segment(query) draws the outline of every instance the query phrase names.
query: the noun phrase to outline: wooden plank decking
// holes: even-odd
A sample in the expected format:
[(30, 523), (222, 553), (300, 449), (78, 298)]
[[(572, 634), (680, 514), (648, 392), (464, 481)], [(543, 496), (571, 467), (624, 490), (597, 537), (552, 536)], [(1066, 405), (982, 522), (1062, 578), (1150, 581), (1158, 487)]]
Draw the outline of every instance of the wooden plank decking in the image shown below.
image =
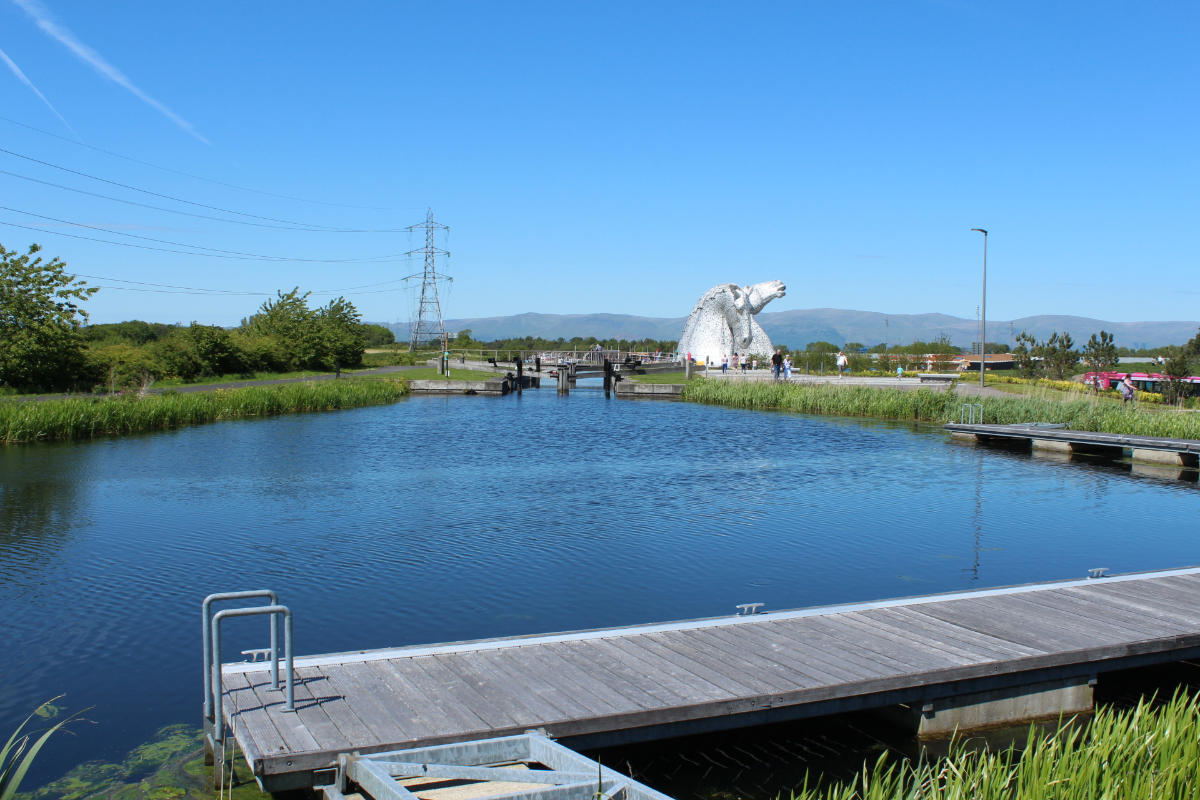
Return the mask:
[(282, 693), (270, 690), (270, 673), (263, 663), (224, 664), (224, 714), (249, 762), (269, 787), (272, 777), (328, 767), (342, 751), (373, 752), (513, 734), (540, 727), (553, 737), (581, 737), (695, 725), (723, 725), (884, 705), (1200, 656), (1200, 567), (1169, 571), (840, 606), (632, 627), (297, 658), (296, 712), (284, 712)]

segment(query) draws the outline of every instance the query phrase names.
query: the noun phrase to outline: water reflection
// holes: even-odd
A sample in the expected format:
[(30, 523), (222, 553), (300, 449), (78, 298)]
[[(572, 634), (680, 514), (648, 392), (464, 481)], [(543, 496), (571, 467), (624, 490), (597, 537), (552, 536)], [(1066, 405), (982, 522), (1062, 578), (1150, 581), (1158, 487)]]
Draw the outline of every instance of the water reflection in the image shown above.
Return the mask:
[(68, 544), (79, 512), (78, 477), (75, 464), (65, 468), (56, 446), (50, 445), (44, 449), (21, 447), (0, 447), (0, 582), (22, 584), (38, 580), (38, 574), (50, 565)]
[[(197, 618), (200, 599), (211, 591), (274, 588), (296, 614), (297, 648), (305, 654), (731, 614), (738, 603), (763, 602), (776, 609), (1081, 576), (1099, 563), (1115, 572), (1181, 566), (1196, 561), (1190, 531), (1200, 505), (1194, 486), (1131, 476), (1127, 467), (1086, 462), (1050, 463), (1012, 452), (947, 446), (945, 433), (934, 427), (734, 410), (683, 403), (624, 402), (581, 389), (563, 397), (546, 390), (503, 398), (413, 398), (393, 406), (231, 423), (88, 444), (0, 450), (0, 617), (9, 622), (0, 656), (0, 730), (11, 729), (37, 702), (65, 691), (99, 723), (55, 744), (47, 765), (117, 757), (167, 723), (196, 723), (200, 688)], [(1132, 538), (1110, 522), (1134, 513), (1146, 522)], [(249, 627), (244, 644), (232, 630), (230, 648), (262, 646)]]

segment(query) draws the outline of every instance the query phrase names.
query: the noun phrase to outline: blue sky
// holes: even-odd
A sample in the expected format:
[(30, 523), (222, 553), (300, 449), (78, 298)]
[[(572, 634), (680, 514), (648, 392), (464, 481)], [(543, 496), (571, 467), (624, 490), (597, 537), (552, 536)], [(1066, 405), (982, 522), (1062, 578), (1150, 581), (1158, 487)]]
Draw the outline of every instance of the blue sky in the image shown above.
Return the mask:
[[(1200, 126), (1200, 6), (1193, 3), (735, 2), (471, 3), (0, 0), (0, 225), (0, 244), (18, 250), (35, 240), (104, 289), (87, 304), (93, 319), (234, 324), (277, 289), (344, 290), (369, 321), (407, 322), (413, 299), (395, 280), (421, 270), (421, 260), (393, 256), (424, 244), (399, 229), (421, 221), (427, 208), (451, 227), (445, 271), (455, 279), (442, 302), (447, 318), (539, 312), (685, 316), (702, 291), (719, 282), (782, 279), (790, 289), (769, 311), (824, 307), (975, 317), (980, 298), (981, 227), (988, 228), (988, 319), (1067, 313), (1121, 321), (1200, 319), (1196, 256)], [(312, 261), (206, 258), (196, 246), (224, 251)], [(220, 219), (203, 219), (87, 195), (83, 191)], [(64, 233), (186, 252), (165, 252), (64, 237)], [(285, 229), (293, 224), (392, 232), (354, 233)], [(283, 225), (285, 230), (231, 223), (228, 219)], [(247, 294), (188, 293), (171, 286)]]

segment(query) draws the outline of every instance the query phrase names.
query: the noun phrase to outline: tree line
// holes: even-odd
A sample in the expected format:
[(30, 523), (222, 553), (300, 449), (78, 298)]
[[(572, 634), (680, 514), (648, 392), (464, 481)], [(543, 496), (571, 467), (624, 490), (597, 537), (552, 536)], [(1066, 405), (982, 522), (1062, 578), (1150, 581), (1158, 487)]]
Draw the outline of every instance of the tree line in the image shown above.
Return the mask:
[(0, 247), (0, 387), (23, 392), (126, 388), (169, 377), (189, 381), (203, 377), (303, 370), (337, 370), (359, 366), (367, 345), (394, 341), (391, 332), (381, 326), (363, 324), (354, 304), (340, 296), (319, 307), (309, 306), (309, 294), (296, 287), (265, 302), (233, 330), (194, 322), (186, 326), (133, 321), (89, 326), (83, 303), (99, 290), (69, 273), (59, 258), (44, 260), (36, 243), (25, 254)]
[(463, 329), (457, 333), (452, 341), (452, 348), (473, 350), (477, 349), (511, 351), (580, 351), (592, 349), (599, 345), (602, 349), (635, 352), (651, 352), (674, 353), (678, 340), (659, 340), (647, 337), (633, 340), (621, 338), (573, 337), (569, 339), (562, 337), (551, 339), (533, 336), (500, 338), (491, 340), (478, 340), (474, 338), (470, 329)]

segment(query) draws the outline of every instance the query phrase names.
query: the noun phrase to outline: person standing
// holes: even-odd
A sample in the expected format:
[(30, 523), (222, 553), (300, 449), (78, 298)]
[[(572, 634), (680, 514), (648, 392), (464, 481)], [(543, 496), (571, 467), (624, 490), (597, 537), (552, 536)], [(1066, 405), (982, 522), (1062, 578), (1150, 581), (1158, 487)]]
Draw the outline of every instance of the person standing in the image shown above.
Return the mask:
[(789, 354), (784, 359), (783, 364), (784, 378), (786, 381), (790, 381), (792, 366), (792, 361)]
[(728, 370), (729, 363), (729, 359), (727, 355), (723, 355), (722, 360), (721, 369), (723, 375), (727, 374)]
[(1135, 402), (1136, 394), (1136, 390), (1131, 379), (1131, 375), (1126, 374), (1120, 385), (1120, 389), (1123, 400), (1123, 404)]
[(779, 380), (782, 367), (783, 359), (779, 349), (776, 349), (771, 358), (773, 379)]
[(843, 351), (838, 351), (836, 359), (836, 363), (839, 379), (843, 377), (843, 375), (848, 369), (848, 359), (846, 355)]
[(739, 365), (739, 355), (735, 352), (732, 357), (732, 367), (736, 375)]

